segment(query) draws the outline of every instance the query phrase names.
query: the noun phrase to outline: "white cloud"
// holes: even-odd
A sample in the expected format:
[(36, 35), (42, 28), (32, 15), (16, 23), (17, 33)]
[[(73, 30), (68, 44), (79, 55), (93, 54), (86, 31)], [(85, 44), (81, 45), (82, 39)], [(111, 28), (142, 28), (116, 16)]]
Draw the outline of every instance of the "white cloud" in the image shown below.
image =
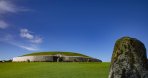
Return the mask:
[(21, 29), (20, 31), (20, 35), (22, 38), (33, 39), (34, 37), (30, 32), (28, 29)]
[[(17, 37), (19, 39), (17, 35), (16, 36), (13, 34), (6, 34), (2, 36), (1, 35), (0, 42), (3, 42), (16, 46), (25, 50), (32, 51), (36, 51), (40, 49), (39, 46), (40, 43), (42, 43), (42, 38), (36, 35), (31, 34), (32, 32), (27, 29), (23, 28), (25, 29), (20, 29), (20, 36), (18, 36), (23, 38), (18, 41), (17, 42)], [(26, 39), (27, 41), (28, 42), (25, 41)]]
[(25, 50), (31, 51), (35, 51), (39, 50), (38, 46), (37, 45), (27, 44), (28, 45), (22, 44), (20, 43), (15, 40), (14, 41), (14, 36), (10, 35), (7, 35), (2, 38), (0, 38), (0, 42), (4, 42), (15, 46), (21, 48)]
[[(5, 36), (0, 38), (0, 41), (5, 42), (10, 44), (21, 48), (29, 51), (34, 51), (39, 49), (37, 44), (40, 43), (42, 43), (42, 38), (34, 35), (27, 29), (21, 29), (20, 32), (20, 36), (23, 38), (27, 39), (29, 42), (30, 43), (25, 43), (24, 40), (21, 40), (20, 42), (14, 39), (18, 38), (17, 37), (13, 35), (5, 35)], [(14, 1), (12, 0), (0, 0), (0, 23), (0, 29), (4, 29), (8, 28), (10, 24), (9, 24), (2, 19), (4, 18), (1, 18), (2, 17), (6, 15), (7, 14), (11, 14), (20, 12), (29, 11), (31, 10), (29, 9), (27, 9), (20, 6), (16, 6), (18, 5), (14, 4)], [(24, 44), (21, 44), (22, 43)], [(31, 45), (32, 44), (34, 45)]]
[(37, 44), (42, 43), (42, 41), (43, 41), (41, 37), (37, 36), (32, 34), (31, 31), (27, 30), (29, 29), (23, 28), (25, 29), (20, 29), (20, 35), (22, 38), (26, 38), (27, 39), (31, 42)]
[(39, 50), (37, 48), (28, 46), (24, 46), (20, 45), (19, 47), (20, 47), (29, 51), (34, 51)]
[(8, 25), (5, 21), (1, 20), (0, 21), (0, 29), (5, 29), (9, 26)]
[(17, 12), (17, 9), (15, 5), (11, 2), (7, 0), (1, 0), (0, 3), (0, 13), (3, 13), (1, 14), (9, 12), (13, 13)]
[(0, 29), (4, 29), (8, 28), (8, 23), (2, 20), (4, 19), (2, 18), (1, 17), (5, 16), (5, 14), (18, 13), (18, 12), (31, 11), (28, 9), (20, 7), (22, 6), (17, 6), (16, 3), (15, 5), (13, 0), (0, 0), (0, 24)]
[(29, 11), (29, 9), (23, 8), (14, 4), (12, 1), (13, 0), (0, 0), (0, 14), (11, 13), (16, 13), (22, 11)]
[(33, 43), (37, 43), (36, 44), (42, 43), (42, 38), (40, 37), (36, 37), (30, 41)]

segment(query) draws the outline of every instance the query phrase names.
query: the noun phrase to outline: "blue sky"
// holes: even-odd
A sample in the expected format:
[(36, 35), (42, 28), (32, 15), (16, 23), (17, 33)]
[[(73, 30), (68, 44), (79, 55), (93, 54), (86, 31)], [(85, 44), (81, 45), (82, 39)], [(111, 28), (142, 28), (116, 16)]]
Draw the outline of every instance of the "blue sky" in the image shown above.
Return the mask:
[(110, 61), (113, 50), (114, 44), (117, 39), (124, 36), (128, 36), (136, 38), (140, 40), (145, 44), (146, 48), (148, 48), (148, 1), (144, 0), (0, 0), (0, 59), (10, 59), (13, 57), (22, 55), (28, 53), (36, 52), (41, 51), (68, 51), (77, 52), (88, 55), (93, 57), (98, 58), (104, 61)]

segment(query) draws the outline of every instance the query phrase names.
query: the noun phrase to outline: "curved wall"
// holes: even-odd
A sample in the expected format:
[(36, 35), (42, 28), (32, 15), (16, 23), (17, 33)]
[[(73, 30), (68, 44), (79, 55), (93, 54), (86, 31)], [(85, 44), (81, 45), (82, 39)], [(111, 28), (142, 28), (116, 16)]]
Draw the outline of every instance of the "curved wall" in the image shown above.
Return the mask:
[(42, 62), (46, 61), (44, 62), (49, 61), (53, 61), (53, 56), (23, 56), (21, 57), (15, 57), (13, 58), (13, 62), (24, 62), (28, 61), (33, 62)]
[(20, 57), (14, 57), (12, 61), (15, 62), (101, 62), (101, 60), (93, 58), (88, 58), (80, 56), (61, 56), (63, 57), (55, 56), (24, 56)]

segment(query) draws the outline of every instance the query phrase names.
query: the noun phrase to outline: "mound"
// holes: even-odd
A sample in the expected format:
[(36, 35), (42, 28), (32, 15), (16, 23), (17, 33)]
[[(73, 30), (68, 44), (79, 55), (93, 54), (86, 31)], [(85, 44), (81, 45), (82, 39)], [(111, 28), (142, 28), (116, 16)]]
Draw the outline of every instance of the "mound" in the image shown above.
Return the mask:
[(51, 52), (35, 52), (30, 54), (26, 54), (22, 56), (35, 56), (48, 55), (59, 55), (57, 54), (68, 56), (76, 56), (89, 57), (89, 56), (83, 54), (72, 52), (62, 52), (55, 51)]
[(38, 52), (24, 55), (19, 57), (15, 57), (13, 58), (13, 62), (103, 62), (100, 60), (95, 58), (89, 57), (89, 56), (78, 53), (70, 52), (59, 52), (55, 51), (57, 52)]

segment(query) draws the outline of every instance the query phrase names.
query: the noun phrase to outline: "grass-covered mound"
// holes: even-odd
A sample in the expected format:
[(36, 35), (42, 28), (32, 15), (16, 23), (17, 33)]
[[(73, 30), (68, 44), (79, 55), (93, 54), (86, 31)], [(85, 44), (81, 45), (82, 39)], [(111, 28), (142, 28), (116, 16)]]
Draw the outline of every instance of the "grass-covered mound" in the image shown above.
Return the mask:
[(88, 56), (83, 54), (71, 52), (60, 52), (55, 51), (51, 52), (35, 52), (30, 54), (22, 55), (25, 56), (33, 56), (46, 55), (55, 55), (59, 54), (67, 56), (77, 56), (90, 57)]

